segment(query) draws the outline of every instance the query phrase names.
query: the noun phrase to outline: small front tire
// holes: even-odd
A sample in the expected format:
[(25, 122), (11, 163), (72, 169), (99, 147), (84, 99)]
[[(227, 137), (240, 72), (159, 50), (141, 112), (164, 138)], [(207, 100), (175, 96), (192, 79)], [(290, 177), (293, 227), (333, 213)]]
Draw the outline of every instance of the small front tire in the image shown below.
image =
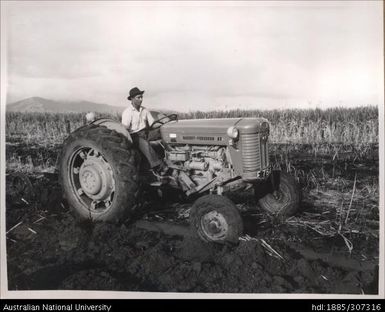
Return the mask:
[(237, 243), (243, 232), (243, 222), (235, 204), (229, 199), (223, 196), (217, 195), (207, 195), (200, 198), (194, 203), (190, 213), (190, 223), (193, 230), (197, 233), (199, 238), (206, 242), (224, 243), (226, 242)]
[(301, 197), (301, 193), (300, 188), (295, 178), (284, 172), (280, 172), (280, 184), (278, 189), (275, 193), (271, 192), (267, 194), (263, 197), (259, 199), (259, 204), (262, 209), (277, 218), (283, 220), (295, 214), (299, 210), (299, 206)]

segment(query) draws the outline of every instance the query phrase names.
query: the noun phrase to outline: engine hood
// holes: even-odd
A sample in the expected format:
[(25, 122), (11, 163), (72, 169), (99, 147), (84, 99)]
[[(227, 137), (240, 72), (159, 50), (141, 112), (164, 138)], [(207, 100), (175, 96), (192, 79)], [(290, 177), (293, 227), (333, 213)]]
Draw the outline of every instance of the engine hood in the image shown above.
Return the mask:
[(238, 130), (240, 134), (249, 134), (262, 132), (267, 133), (269, 132), (269, 126), (268, 121), (264, 118), (222, 118), (220, 119), (200, 119), (180, 120), (163, 125), (160, 130), (161, 130), (162, 139), (166, 142), (185, 143), (204, 143), (201, 141), (207, 141), (211, 144), (218, 145), (227, 144), (229, 139), (227, 135), (227, 129), (232, 126), (235, 126)]
[(239, 118), (230, 118), (228, 119), (197, 119), (181, 120), (163, 125), (162, 128), (169, 130), (176, 130), (181, 131), (185, 130), (192, 131), (190, 130), (198, 131), (201, 133), (206, 133), (212, 131), (216, 132), (221, 130), (226, 129), (235, 124), (241, 119)]
[(168, 132), (172, 131), (185, 134), (185, 133), (204, 134), (224, 134), (230, 126), (234, 126), (242, 133), (256, 133), (261, 132), (269, 128), (267, 119), (263, 118), (222, 118), (220, 119), (198, 119), (180, 120), (166, 124), (161, 127), (161, 130), (164, 130)]

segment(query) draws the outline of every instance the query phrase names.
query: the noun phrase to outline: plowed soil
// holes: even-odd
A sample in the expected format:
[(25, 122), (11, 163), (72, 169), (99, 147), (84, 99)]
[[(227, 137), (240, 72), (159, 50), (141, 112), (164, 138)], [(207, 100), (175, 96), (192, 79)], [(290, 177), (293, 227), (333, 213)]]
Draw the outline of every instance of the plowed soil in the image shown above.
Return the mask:
[[(98, 224), (80, 223), (70, 211), (62, 199), (56, 173), (26, 173), (30, 186), (26, 181), (20, 188), (13, 172), (8, 172), (6, 216), (8, 278), (9, 290), (106, 290), (129, 291), (217, 293), (280, 293), (363, 294), (378, 294), (378, 160), (363, 161), (350, 164), (325, 162), (321, 159), (314, 160), (297, 158), (296, 166), (303, 191), (303, 204), (297, 215), (285, 222), (276, 222), (260, 210), (251, 191), (230, 195), (243, 214), (245, 233), (236, 245), (224, 245), (210, 244), (200, 241), (190, 229), (188, 222), (188, 215), (192, 202), (158, 198), (156, 192), (150, 193), (142, 203), (142, 213), (135, 220), (121, 224)], [(343, 206), (350, 209), (342, 218), (338, 209)], [(322, 178), (322, 170), (312, 170), (321, 166), (328, 178)], [(355, 192), (351, 197), (355, 179)]]

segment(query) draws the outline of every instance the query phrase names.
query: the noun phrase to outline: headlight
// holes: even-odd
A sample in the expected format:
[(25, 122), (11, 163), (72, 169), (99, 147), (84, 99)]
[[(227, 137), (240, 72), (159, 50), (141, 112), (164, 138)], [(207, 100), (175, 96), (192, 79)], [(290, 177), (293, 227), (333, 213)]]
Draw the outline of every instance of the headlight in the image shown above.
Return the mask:
[(265, 130), (269, 130), (269, 124), (267, 122), (263, 122), (262, 125), (262, 129)]
[(230, 138), (235, 139), (237, 139), (239, 135), (239, 133), (238, 129), (233, 126), (231, 128), (230, 126), (227, 130), (227, 134)]
[(263, 131), (267, 133), (269, 133), (269, 123), (267, 122), (263, 122), (261, 126), (262, 130)]

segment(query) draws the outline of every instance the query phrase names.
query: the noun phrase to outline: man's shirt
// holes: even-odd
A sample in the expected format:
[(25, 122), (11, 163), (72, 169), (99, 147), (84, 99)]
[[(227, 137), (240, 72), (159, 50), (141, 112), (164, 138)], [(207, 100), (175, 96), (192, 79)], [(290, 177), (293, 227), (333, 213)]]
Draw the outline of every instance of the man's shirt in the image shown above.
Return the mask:
[(154, 119), (147, 109), (141, 106), (138, 111), (133, 105), (131, 105), (125, 109), (122, 115), (122, 124), (127, 128), (130, 133), (134, 133), (143, 130), (144, 128), (145, 130), (147, 123), (150, 127), (155, 120)]

